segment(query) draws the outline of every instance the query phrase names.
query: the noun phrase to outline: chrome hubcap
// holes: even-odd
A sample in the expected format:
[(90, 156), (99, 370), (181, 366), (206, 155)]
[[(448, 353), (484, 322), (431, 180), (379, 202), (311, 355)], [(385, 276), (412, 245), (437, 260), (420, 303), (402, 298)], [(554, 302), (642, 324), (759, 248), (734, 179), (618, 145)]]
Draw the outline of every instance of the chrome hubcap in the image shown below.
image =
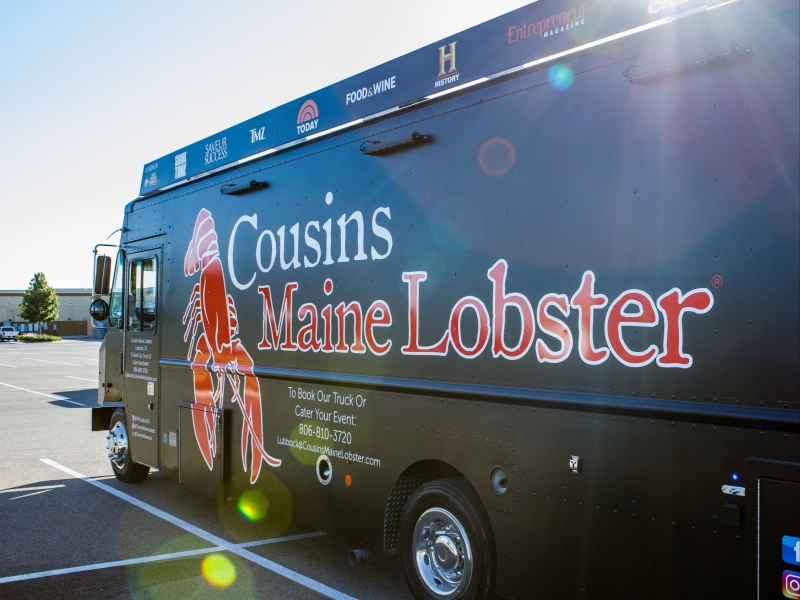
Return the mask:
[(473, 567), (473, 559), (469, 541), (459, 520), (451, 513), (443, 509), (434, 508), (426, 511), (421, 515), (415, 527), (413, 538), (413, 550), (415, 554), (415, 566), (421, 580), (432, 594), (439, 598), (457, 598), (467, 587), (471, 578)]
[(117, 421), (107, 437), (107, 448), (109, 452), (108, 457), (119, 469), (123, 469), (127, 458), (128, 446), (128, 437), (125, 425), (123, 421)]

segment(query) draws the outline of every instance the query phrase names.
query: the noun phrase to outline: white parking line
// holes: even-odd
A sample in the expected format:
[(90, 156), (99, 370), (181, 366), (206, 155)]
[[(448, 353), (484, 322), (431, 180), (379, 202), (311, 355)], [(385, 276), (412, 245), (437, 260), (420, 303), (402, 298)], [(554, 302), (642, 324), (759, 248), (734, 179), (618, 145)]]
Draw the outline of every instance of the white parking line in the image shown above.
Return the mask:
[(0, 366), (2, 366), (14, 368), (18, 368), (17, 366), (1, 363), (0, 362)]
[[(60, 485), (52, 485), (33, 487), (25, 487), (7, 490), (0, 490), (0, 494), (22, 494), (22, 496), (15, 496), (8, 500), (18, 500), (21, 498), (27, 498), (30, 496), (37, 496), (40, 494), (46, 494), (47, 492), (51, 492), (56, 489), (64, 487), (63, 483)], [(23, 492), (28, 492), (27, 494)]]
[(80, 380), (90, 381), (95, 383), (99, 383), (97, 379), (93, 379), (78, 377), (71, 376), (67, 376), (65, 377), (70, 378)]
[(186, 551), (140, 558), (108, 562), (82, 566), (38, 572), (0, 578), (0, 584), (16, 582), (58, 575), (69, 574), (101, 569), (126, 566), (193, 556), (223, 550), (225, 549), (215, 547), (210, 548)]
[(352, 597), (272, 561), (262, 557), (246, 549), (225, 540), (183, 520), (105, 484), (97, 481), (49, 459), (39, 459), (44, 463), (113, 495), (120, 499), (130, 503), (216, 546), (221, 550), (228, 551), (257, 564), (292, 581), (330, 598), (338, 600), (354, 600)]
[[(37, 572), (0, 578), (0, 584), (42, 578), (51, 576), (83, 572), (108, 568), (120, 567), (182, 558), (222, 551), (227, 549), (217, 546), (206, 548), (124, 560), (107, 562), (68, 568)], [(287, 536), (265, 540), (236, 544), (240, 548), (285, 542), (327, 535), (324, 531), (311, 533)]]
[(0, 382), (0, 386), (1, 385), (18, 390), (27, 392), (59, 400), (68, 400), (63, 397), (45, 393), (39, 392), (32, 390), (16, 386), (2, 382)]
[(52, 491), (50, 490), (42, 490), (40, 491), (33, 492), (19, 496), (9, 498), (9, 501), (28, 497), (38, 495)]
[(74, 405), (79, 406), (85, 407), (87, 406), (86, 404), (75, 401), (65, 398), (63, 398), (62, 401), (67, 402)]
[(25, 486), (21, 488), (12, 488), (8, 489), (0, 490), (0, 494), (7, 494), (14, 493), (35, 491), (40, 490), (48, 490), (65, 487), (65, 484), (56, 484), (58, 485), (42, 486)]
[(248, 542), (237, 544), (240, 548), (245, 548), (284, 542), (316, 537), (328, 535), (324, 532), (314, 532), (310, 533), (307, 533), (268, 539), (264, 540)]
[(46, 363), (73, 366), (82, 367), (83, 365), (76, 364), (74, 363), (70, 363), (51, 361), (44, 360), (40, 359), (28, 358), (23, 358), (23, 360), (26, 360)]
[[(65, 392), (72, 391), (81, 391), (86, 388), (78, 388), (66, 390), (64, 385), (60, 386), (42, 386), (34, 388), (24, 388), (32, 391), (51, 390), (57, 390), (55, 389), (61, 390)], [(0, 392), (7, 393), (12, 393), (14, 390), (9, 389), (9, 390), (0, 389)], [(72, 385), (78, 385), (77, 383)]]
[(6, 386), (18, 390), (23, 391), (66, 402), (79, 406), (85, 407), (88, 405), (78, 402), (74, 401), (64, 397), (40, 392), (16, 386), (2, 382), (0, 382), (0, 385)]

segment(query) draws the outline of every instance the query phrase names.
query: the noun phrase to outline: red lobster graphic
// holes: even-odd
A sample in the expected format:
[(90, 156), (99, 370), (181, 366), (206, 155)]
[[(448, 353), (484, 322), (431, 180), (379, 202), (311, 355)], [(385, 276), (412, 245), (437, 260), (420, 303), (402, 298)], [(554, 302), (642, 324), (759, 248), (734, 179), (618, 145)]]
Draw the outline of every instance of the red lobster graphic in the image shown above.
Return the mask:
[[(209, 407), (222, 407), (226, 380), (232, 388), (232, 401), (240, 406), (244, 421), (241, 445), (243, 469), (247, 471), (248, 442), (251, 446), (250, 467), (250, 483), (256, 483), (264, 460), (269, 466), (278, 467), (282, 461), (269, 456), (263, 448), (262, 406), (258, 379), (253, 373), (253, 361), (239, 339), (234, 337), (240, 332), (233, 298), (226, 293), (224, 275), (213, 218), (208, 210), (201, 209), (196, 220), (193, 235), (185, 257), (184, 272), (188, 278), (200, 270), (200, 282), (194, 286), (189, 303), (183, 318), (183, 324), (187, 325), (184, 342), (192, 335), (187, 359), (192, 360), (192, 351), (194, 347), (194, 359), (191, 366), (193, 372), (195, 403), (206, 409), (192, 411), (195, 436), (200, 450), (210, 470), (217, 450), (215, 412)], [(202, 330), (197, 337), (197, 332), (202, 323)], [(211, 374), (216, 374), (216, 386)], [(240, 394), (243, 380), (244, 393)]]

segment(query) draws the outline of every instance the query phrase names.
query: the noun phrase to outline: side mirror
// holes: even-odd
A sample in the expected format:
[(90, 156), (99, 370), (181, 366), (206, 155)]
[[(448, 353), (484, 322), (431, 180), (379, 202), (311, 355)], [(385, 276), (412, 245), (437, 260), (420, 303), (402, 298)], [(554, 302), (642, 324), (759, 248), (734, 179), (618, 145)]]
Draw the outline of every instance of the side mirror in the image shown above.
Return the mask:
[(91, 303), (90, 308), (90, 314), (92, 318), (99, 322), (101, 322), (107, 319), (109, 315), (109, 305), (105, 300), (101, 299), (96, 299)]
[(110, 293), (111, 258), (111, 257), (103, 255), (98, 255), (96, 258), (95, 270), (94, 293), (97, 295), (106, 295)]

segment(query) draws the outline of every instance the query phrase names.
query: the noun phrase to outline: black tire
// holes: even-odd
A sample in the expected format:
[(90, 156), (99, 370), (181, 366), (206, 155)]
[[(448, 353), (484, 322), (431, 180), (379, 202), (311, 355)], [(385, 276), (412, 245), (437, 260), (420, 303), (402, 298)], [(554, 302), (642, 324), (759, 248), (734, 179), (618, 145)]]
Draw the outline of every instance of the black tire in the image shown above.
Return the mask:
[[(488, 518), (478, 497), (465, 479), (457, 477), (434, 480), (420, 486), (407, 501), (400, 526), (399, 537), (399, 552), (404, 575), (412, 593), (417, 600), (488, 600), (494, 597), (496, 564), (494, 540)], [(418, 543), (427, 529), (421, 525), (441, 511), (456, 519), (470, 550), (472, 567), (468, 580), (465, 567), (462, 580), (467, 581), (459, 591), (438, 593), (423, 577), (419, 568), (426, 569), (429, 580), (435, 570), (424, 565), (435, 564), (422, 553), (418, 554)], [(464, 552), (457, 551), (458, 559), (457, 565), (466, 564)], [(418, 568), (418, 556), (425, 563)], [(419, 523), (422, 528), (415, 532)], [(441, 581), (434, 576), (434, 582)]]
[[(130, 447), (128, 447), (128, 452), (126, 457), (120, 466), (114, 460), (110, 460), (111, 467), (117, 479), (125, 483), (134, 483), (139, 482), (145, 479), (149, 473), (150, 467), (133, 461), (130, 456)], [(110, 433), (118, 422), (121, 422), (125, 429), (124, 437), (128, 438), (127, 429), (127, 425), (125, 413), (122, 408), (118, 408), (113, 412), (109, 426)]]

